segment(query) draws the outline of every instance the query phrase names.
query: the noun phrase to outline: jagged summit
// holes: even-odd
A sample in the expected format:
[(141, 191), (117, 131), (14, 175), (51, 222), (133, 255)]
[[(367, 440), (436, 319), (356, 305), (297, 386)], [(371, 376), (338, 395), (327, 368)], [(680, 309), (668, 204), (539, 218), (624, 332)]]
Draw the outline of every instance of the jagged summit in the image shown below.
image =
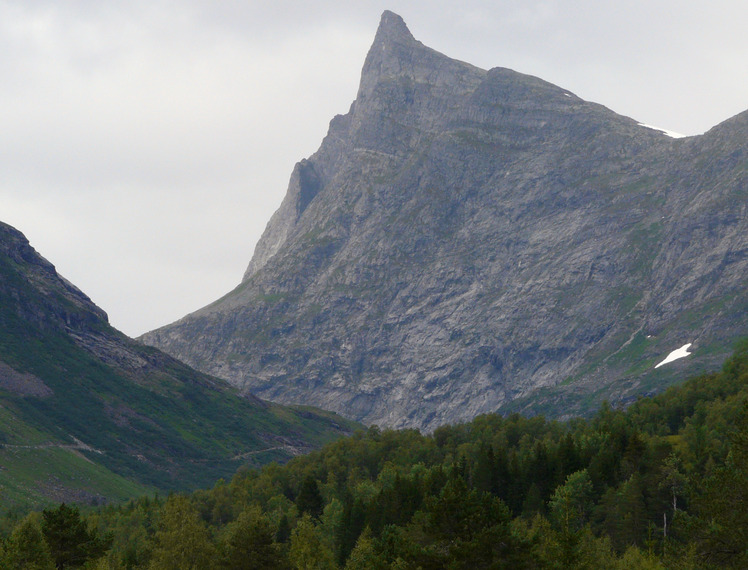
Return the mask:
[[(400, 17), (386, 11), (363, 67), (359, 92), (348, 113), (334, 117), (318, 151), (295, 166), (284, 202), (269, 222), (241, 285), (220, 300), (174, 324), (144, 335), (144, 340), (197, 367), (275, 401), (311, 403), (372, 424), (427, 429), (511, 406), (525, 396), (536, 410), (557, 416), (578, 413), (607, 398), (617, 403), (675, 380), (673, 369), (717, 363), (729, 352), (733, 337), (745, 328), (745, 294), (748, 271), (748, 218), (730, 206), (744, 203), (745, 137), (736, 129), (717, 129), (702, 137), (674, 140), (538, 78), (498, 67), (487, 71), (448, 57), (414, 40)], [(693, 356), (650, 372), (674, 348), (693, 342)]]
[[(378, 84), (390, 82), (398, 78), (409, 80), (418, 84), (426, 84), (437, 86), (446, 82), (454, 86), (453, 75), (460, 76), (466, 73), (470, 75), (486, 73), (478, 68), (450, 58), (424, 45), (415, 39), (401, 17), (393, 12), (385, 11), (382, 16), (380, 24), (363, 66), (360, 85), (356, 99), (359, 106), (372, 95)], [(475, 86), (475, 81), (467, 81), (471, 86)]]
[(407, 43), (416, 41), (406, 24), (400, 15), (385, 9), (381, 17), (379, 26), (376, 33), (373, 45), (379, 47), (391, 43)]
[(361, 83), (357, 97), (358, 101), (368, 95), (371, 87), (382, 77), (397, 76), (408, 72), (414, 58), (414, 51), (426, 48), (414, 38), (401, 17), (393, 12), (385, 11), (382, 15), (381, 20), (372, 45), (368, 53), (363, 67)]
[[(443, 109), (453, 107), (459, 99), (475, 91), (487, 75), (486, 71), (449, 57), (423, 45), (413, 37), (402, 18), (393, 12), (385, 11), (363, 67), (358, 92), (349, 112), (334, 119), (320, 149), (315, 155), (296, 164), (290, 178), (287, 194), (278, 210), (274, 213), (257, 245), (242, 280), (249, 280), (285, 243), (291, 231), (313, 199), (334, 176), (337, 165), (349, 152), (391, 155), (410, 152), (411, 145), (410, 136), (436, 128), (431, 122), (436, 118), (445, 116)], [(396, 127), (396, 122), (411, 127), (406, 137)], [(390, 117), (390, 121), (382, 122), (384, 116)]]

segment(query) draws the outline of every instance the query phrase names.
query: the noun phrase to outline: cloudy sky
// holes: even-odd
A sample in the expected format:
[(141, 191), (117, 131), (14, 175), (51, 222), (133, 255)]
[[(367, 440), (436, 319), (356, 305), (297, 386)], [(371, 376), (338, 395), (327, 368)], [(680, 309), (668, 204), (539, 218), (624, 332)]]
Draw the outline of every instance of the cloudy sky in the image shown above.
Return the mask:
[(540, 77), (637, 120), (686, 134), (698, 134), (748, 108), (748, 33), (748, 4), (741, 0), (686, 0), (629, 0), (625, 2), (526, 0), (376, 1), (136, 0), (103, 2), (95, 0), (0, 0), (0, 220), (23, 230), (35, 248), (109, 313), (112, 325), (133, 336), (172, 321), (218, 298), (238, 284), (266, 222), (282, 200), (294, 162), (315, 152), (333, 115), (347, 111), (356, 92), (361, 67), (384, 8), (401, 14), (418, 40), (440, 52), (485, 68), (501, 66)]

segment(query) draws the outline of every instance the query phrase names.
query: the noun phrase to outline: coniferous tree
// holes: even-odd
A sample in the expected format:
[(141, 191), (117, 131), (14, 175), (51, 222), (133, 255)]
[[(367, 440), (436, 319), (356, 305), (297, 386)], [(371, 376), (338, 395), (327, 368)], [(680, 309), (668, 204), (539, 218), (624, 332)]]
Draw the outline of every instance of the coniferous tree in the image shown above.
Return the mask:
[(508, 482), (505, 492), (499, 494), (500, 498), (504, 499), (514, 514), (517, 515), (521, 514), (527, 490), (525, 484), (522, 467), (517, 452), (513, 449), (508, 462)]
[(603, 514), (603, 527), (618, 552), (623, 552), (629, 546), (635, 545), (639, 546), (643, 544), (647, 527), (646, 510), (641, 483), (641, 478), (636, 472), (617, 488), (608, 490), (602, 498), (601, 507)]
[(239, 514), (237, 520), (227, 526), (227, 534), (224, 545), (224, 566), (229, 569), (239, 569), (256, 570), (283, 568), (284, 562), (278, 544), (274, 542), (272, 525), (262, 513), (259, 507), (252, 507)]
[(487, 493), (469, 489), (461, 477), (457, 476), (449, 480), (438, 497), (427, 502), (423, 530), (426, 540), (416, 563), (426, 567), (448, 567), (454, 563), (459, 567), (501, 567), (503, 563), (509, 563), (513, 556), (521, 556), (524, 550), (509, 531), (510, 512), (501, 500)]
[(624, 453), (621, 462), (622, 476), (627, 478), (639, 471), (646, 449), (646, 443), (639, 432), (635, 431), (628, 439)]
[[(700, 557), (709, 563), (728, 568), (748, 568), (748, 497), (748, 403), (744, 403), (743, 410), (736, 432), (732, 438), (732, 446), (726, 463), (705, 481), (703, 492), (694, 499), (698, 517), (695, 522), (692, 537), (697, 543)], [(748, 373), (742, 374), (748, 381)]]
[(556, 478), (557, 484), (561, 484), (565, 482), (566, 477), (582, 468), (581, 461), (573, 436), (569, 433), (560, 439), (557, 460), (557, 469)]
[(491, 492), (501, 498), (507, 505), (512, 506), (508, 498), (510, 487), (511, 476), (507, 448), (503, 445), (499, 445), (494, 452), (494, 458), (495, 464)]
[(366, 510), (362, 500), (359, 498), (354, 499), (350, 493), (344, 498), (343, 509), (340, 524), (337, 534), (338, 538), (337, 549), (337, 557), (338, 563), (343, 564), (355, 546), (358, 539), (366, 524)]
[(62, 503), (57, 509), (47, 509), (42, 512), (43, 518), (41, 529), (57, 569), (81, 567), (89, 560), (96, 560), (104, 554), (111, 544), (111, 538), (101, 538), (96, 531), (89, 531), (86, 523), (80, 516), (79, 510)]
[(275, 537), (277, 543), (283, 544), (288, 542), (290, 540), (291, 532), (291, 528), (287, 514), (284, 513), (281, 517), (279, 521), (278, 526)]
[(323, 512), (324, 506), (324, 500), (321, 494), (316, 480), (309, 474), (303, 481), (296, 499), (296, 504), (300, 514), (309, 514), (314, 520), (319, 520)]
[(544, 501), (539, 488), (536, 483), (533, 482), (530, 486), (524, 500), (522, 508), (522, 516), (529, 519), (533, 517), (537, 514), (543, 514), (545, 510)]
[(533, 482), (537, 485), (542, 497), (548, 497), (554, 488), (554, 470), (548, 452), (547, 446), (541, 441), (537, 441), (533, 450), (533, 455), (528, 470), (528, 480), (531, 481), (526, 488), (529, 490), (529, 485)]

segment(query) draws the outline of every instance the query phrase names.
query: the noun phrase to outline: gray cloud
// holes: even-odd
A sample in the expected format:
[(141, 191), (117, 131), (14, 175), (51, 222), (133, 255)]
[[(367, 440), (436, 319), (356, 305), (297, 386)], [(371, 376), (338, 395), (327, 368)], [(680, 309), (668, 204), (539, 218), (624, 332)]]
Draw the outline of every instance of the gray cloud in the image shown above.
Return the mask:
[(706, 10), (700, 2), (630, 0), (626, 3), (531, 1), (366, 1), (341, 6), (339, 2), (143, 1), (108, 3), (85, 1), (0, 2), (0, 169), (0, 219), (22, 229), (41, 253), (110, 313), (114, 326), (134, 335), (173, 320), (217, 298), (238, 283), (260, 233), (283, 196), (293, 163), (315, 151), (333, 115), (346, 112), (355, 95), (361, 66), (383, 9), (400, 12), (418, 40), (451, 56), (485, 67), (501, 66), (536, 75), (638, 120), (688, 134), (698, 133), (747, 108), (748, 79), (744, 71), (748, 47), (742, 27), (748, 8), (739, 3), (716, 0)]

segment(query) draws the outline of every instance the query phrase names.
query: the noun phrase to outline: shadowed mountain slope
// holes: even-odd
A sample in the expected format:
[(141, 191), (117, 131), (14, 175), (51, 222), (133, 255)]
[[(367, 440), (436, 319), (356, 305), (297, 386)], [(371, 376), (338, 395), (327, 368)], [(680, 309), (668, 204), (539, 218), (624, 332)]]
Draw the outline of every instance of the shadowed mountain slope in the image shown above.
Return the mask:
[(214, 483), (218, 478), (231, 475), (243, 464), (258, 464), (285, 459), (352, 431), (354, 424), (332, 414), (305, 408), (287, 408), (244, 395), (220, 380), (195, 371), (154, 348), (143, 346), (110, 327), (105, 313), (84, 294), (57, 274), (53, 265), (37, 254), (20, 232), (0, 222), (0, 495), (3, 505), (63, 501), (94, 502), (137, 495), (150, 490), (187, 489)]

